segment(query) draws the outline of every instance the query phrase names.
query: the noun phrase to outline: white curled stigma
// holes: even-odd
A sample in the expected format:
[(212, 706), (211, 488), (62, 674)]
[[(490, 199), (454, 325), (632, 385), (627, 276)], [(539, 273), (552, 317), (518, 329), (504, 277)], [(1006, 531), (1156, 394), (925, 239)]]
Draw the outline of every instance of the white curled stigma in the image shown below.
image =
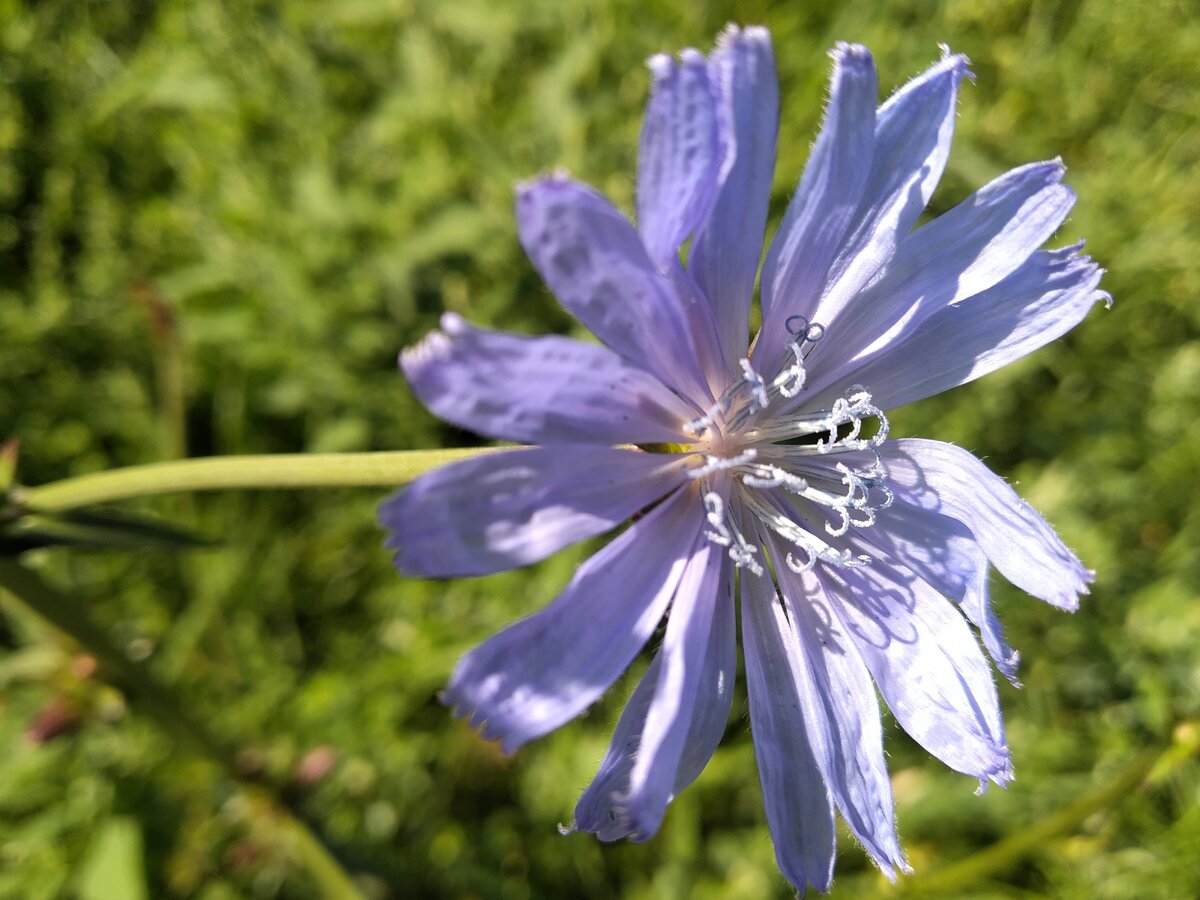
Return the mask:
[(813, 569), (817, 560), (817, 556), (807, 549), (797, 547), (806, 557), (805, 562), (797, 562), (795, 555), (792, 552), (788, 552), (785, 557), (785, 562), (789, 569), (798, 574), (802, 574)]
[[(816, 446), (818, 453), (826, 454), (834, 450), (853, 450), (874, 449), (887, 439), (889, 424), (884, 412), (871, 402), (871, 394), (859, 384), (850, 388), (843, 397), (836, 399), (829, 414), (821, 423), (824, 431), (828, 431), (828, 441), (817, 439)], [(864, 417), (878, 419), (879, 425), (877, 433), (869, 439), (859, 439)], [(841, 426), (850, 425), (850, 432), (840, 438), (838, 433)]]
[(743, 382), (749, 386), (752, 395), (751, 412), (756, 412), (766, 409), (769, 401), (766, 383), (762, 376), (754, 370), (748, 359), (744, 358), (739, 361), (743, 376)]
[(749, 448), (734, 457), (725, 458), (709, 454), (704, 454), (705, 464), (701, 467), (689, 470), (688, 475), (693, 479), (698, 479), (719, 472), (743, 466), (753, 461), (757, 456), (757, 449)]
[(806, 384), (807, 374), (803, 364), (804, 358), (800, 344), (794, 341), (787, 345), (794, 355), (794, 361), (792, 365), (782, 371), (773, 383), (773, 387), (777, 388), (781, 396), (788, 399), (798, 396)]
[(737, 568), (747, 568), (754, 576), (760, 576), (765, 572), (754, 556), (758, 549), (751, 546), (739, 535), (740, 540), (729, 548), (729, 556)]
[(764, 570), (756, 557), (757, 549), (749, 544), (735, 522), (726, 513), (724, 501), (715, 491), (708, 491), (703, 498), (707, 521), (713, 529), (705, 531), (705, 537), (714, 543), (728, 548), (728, 555), (737, 568), (745, 568), (756, 576), (761, 576)]
[[(821, 435), (814, 444), (806, 445), (804, 452), (823, 455), (836, 451), (864, 450), (876, 448), (888, 438), (889, 424), (884, 412), (871, 402), (871, 394), (860, 386), (854, 386), (842, 397), (836, 398), (829, 409), (791, 415), (782, 415), (757, 422), (741, 435), (747, 441), (757, 443), (774, 443), (804, 437)], [(875, 418), (879, 424), (876, 434), (866, 439), (860, 438), (864, 419)], [(843, 426), (850, 426), (849, 434), (840, 437), (839, 432)], [(782, 384), (780, 378), (772, 383), (772, 391)]]
[(723, 546), (729, 546), (732, 541), (731, 534), (724, 520), (724, 503), (721, 497), (715, 492), (707, 492), (703, 499), (706, 515), (706, 519), (713, 530), (705, 532), (706, 538), (714, 543)]
[[(830, 536), (837, 537), (845, 535), (851, 527), (860, 528), (872, 526), (876, 520), (876, 511), (888, 507), (894, 498), (890, 490), (880, 484), (875, 463), (865, 469), (854, 469), (839, 461), (835, 466), (847, 491), (842, 494), (813, 485), (811, 481), (779, 466), (768, 464), (754, 464), (746, 466), (747, 471), (741, 477), (742, 485), (755, 490), (769, 490), (779, 488), (832, 511), (837, 518), (836, 523), (826, 522), (825, 529)], [(883, 498), (882, 502), (872, 502), (872, 489), (876, 489)], [(831, 478), (832, 473), (821, 473), (821, 478)]]
[(750, 467), (751, 471), (743, 475), (742, 480), (747, 487), (758, 489), (767, 489), (782, 487), (793, 493), (804, 494), (809, 488), (808, 482), (804, 479), (774, 465), (758, 465)]
[(848, 550), (837, 550), (800, 526), (767, 502), (757, 493), (748, 492), (743, 499), (746, 504), (763, 524), (805, 555), (805, 560), (799, 563), (791, 552), (785, 557), (785, 561), (793, 571), (802, 572), (812, 568), (819, 561), (838, 568), (855, 568), (871, 564), (871, 559), (866, 556), (855, 556)]
[(685, 424), (684, 431), (691, 436), (698, 439), (703, 438), (711, 428), (715, 427), (717, 418), (723, 411), (719, 401), (702, 416)]

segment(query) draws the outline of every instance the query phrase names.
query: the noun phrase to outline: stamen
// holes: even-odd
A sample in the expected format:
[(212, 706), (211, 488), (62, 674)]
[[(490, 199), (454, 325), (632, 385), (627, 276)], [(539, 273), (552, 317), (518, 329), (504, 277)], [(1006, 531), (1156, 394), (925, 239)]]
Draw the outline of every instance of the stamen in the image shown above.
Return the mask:
[(802, 493), (808, 490), (809, 486), (806, 480), (790, 473), (777, 466), (767, 465), (753, 466), (751, 472), (743, 475), (742, 481), (749, 487), (759, 489), (768, 489), (778, 487), (782, 487), (794, 493)]
[(777, 509), (768, 504), (757, 493), (747, 493), (743, 498), (743, 502), (751, 509), (764, 525), (798, 548), (803, 550), (810, 556), (828, 564), (840, 568), (852, 568), (871, 564), (871, 557), (863, 556), (854, 557), (849, 550), (837, 550), (797, 524)]
[(724, 502), (720, 496), (714, 492), (708, 492), (703, 496), (707, 522), (716, 530), (705, 532), (705, 537), (712, 542), (729, 548), (728, 555), (737, 568), (747, 568), (755, 576), (763, 575), (763, 568), (755, 557), (757, 549), (749, 544), (733, 519), (726, 516)]
[[(733, 375), (720, 397), (705, 414), (684, 426), (686, 431), (703, 442), (688, 459), (690, 479), (723, 478), (724, 497), (711, 489), (702, 494), (707, 540), (725, 548), (734, 565), (759, 575), (765, 570), (758, 541), (748, 541), (741, 528), (756, 536), (754, 519), (791, 546), (778, 563), (798, 573), (809, 571), (819, 563), (843, 569), (871, 564), (871, 557), (837, 548), (820, 536), (819, 521), (829, 539), (845, 537), (852, 529), (874, 526), (878, 512), (894, 503), (894, 495), (885, 483), (886, 471), (876, 448), (886, 440), (890, 425), (866, 388), (854, 384), (826, 408), (776, 415), (769, 409), (778, 399), (791, 400), (803, 393), (807, 383), (806, 357), (825, 334), (824, 327), (795, 315), (786, 321), (794, 340), (787, 346), (793, 360), (769, 382), (755, 369), (748, 358), (739, 360), (740, 375)], [(874, 435), (863, 437), (867, 419), (878, 421)], [(810, 438), (804, 442), (791, 443), (794, 438)], [(785, 410), (798, 404), (779, 404)]]
[[(841, 474), (840, 483), (846, 485), (845, 495), (815, 486), (807, 479), (775, 465), (761, 464), (749, 466), (749, 471), (744, 473), (741, 480), (746, 487), (758, 490), (768, 490), (780, 488), (832, 511), (836, 521), (824, 523), (824, 527), (829, 536), (838, 537), (845, 535), (851, 527), (863, 528), (872, 526), (876, 520), (876, 509), (886, 508), (895, 497), (874, 478), (874, 464), (861, 470), (854, 469), (839, 461), (835, 470)], [(883, 496), (883, 502), (872, 504), (871, 488), (878, 488)], [(819, 478), (832, 481), (832, 474), (822, 466), (816, 470)]]
[(728, 546), (731, 542), (730, 532), (724, 521), (724, 504), (722, 498), (715, 492), (709, 492), (704, 495), (703, 501), (706, 513), (706, 519), (715, 531), (706, 531), (704, 536), (712, 542), (722, 546)]
[(707, 411), (704, 415), (686, 424), (683, 429), (694, 437), (701, 438), (719, 421), (725, 418), (738, 395), (743, 391), (746, 384), (745, 380), (739, 379), (728, 386), (721, 396)]
[(764, 570), (754, 557), (757, 549), (751, 546), (739, 535), (740, 541), (729, 548), (729, 556), (737, 568), (747, 568), (754, 576), (761, 576)]
[[(819, 439), (803, 452), (824, 455), (834, 451), (863, 450), (872, 449), (885, 441), (889, 430), (888, 421), (882, 410), (871, 403), (871, 394), (859, 386), (854, 386), (846, 395), (835, 400), (830, 410), (824, 415), (812, 412), (793, 417), (780, 417), (744, 433), (743, 438), (750, 441), (772, 443), (804, 436), (827, 433), (828, 439)], [(874, 418), (880, 423), (877, 433), (869, 439), (860, 439), (863, 419)], [(840, 437), (838, 433), (842, 426), (850, 426), (850, 433)]]
[(752, 392), (752, 405), (756, 407), (751, 412), (761, 411), (767, 407), (769, 400), (766, 385), (762, 376), (754, 370), (748, 359), (744, 358), (740, 360), (744, 383), (749, 385)]
[(806, 382), (806, 371), (803, 365), (804, 359), (800, 343), (792, 342), (788, 345), (794, 356), (795, 361), (791, 366), (781, 372), (774, 381), (772, 386), (778, 389), (781, 396), (788, 399), (795, 398), (803, 389)]
[(748, 448), (735, 457), (725, 458), (705, 453), (705, 465), (689, 471), (689, 476), (693, 479), (701, 478), (719, 471), (731, 469), (747, 464), (756, 458), (758, 451), (754, 448)]

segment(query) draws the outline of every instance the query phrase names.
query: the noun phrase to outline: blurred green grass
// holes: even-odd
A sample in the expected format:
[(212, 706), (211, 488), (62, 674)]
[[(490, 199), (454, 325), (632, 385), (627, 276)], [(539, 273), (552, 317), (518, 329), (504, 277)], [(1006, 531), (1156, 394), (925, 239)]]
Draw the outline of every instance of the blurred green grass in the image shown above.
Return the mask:
[[(892, 727), (888, 742), (903, 841), (918, 872), (931, 872), (1030, 827), (1200, 715), (1200, 555), (1200, 253), (1200, 8), (1195, 2), (1079, 2), (693, 3), (681, 9), (664, 0), (287, 2), (0, 2), (0, 435), (21, 438), (20, 480), (32, 485), (88, 471), (185, 455), (415, 448), (474, 442), (423, 412), (395, 372), (394, 357), (450, 308), (479, 323), (532, 333), (573, 329), (520, 253), (511, 219), (514, 182), (562, 165), (630, 208), (647, 55), (689, 45), (707, 48), (726, 21), (763, 22), (774, 32), (784, 103), (775, 206), (782, 212), (818, 125), (832, 42), (856, 39), (874, 49), (885, 92), (929, 64), (942, 41), (971, 56), (978, 81), (963, 91), (955, 148), (933, 208), (942, 211), (1011, 165), (1062, 154), (1080, 201), (1057, 243), (1085, 236), (1116, 300), (1062, 341), (983, 381), (896, 414), (893, 431), (949, 439), (980, 453), (1045, 513), (1099, 575), (1083, 610), (1069, 617), (994, 585), (1009, 638), (1023, 653), (1023, 691), (1001, 686), (1018, 781), (981, 798)], [(787, 897), (764, 826), (743, 699), (720, 752), (650, 844), (611, 846), (555, 833), (600, 758), (629, 681), (582, 720), (507, 759), (451, 718), (435, 696), (461, 651), (556, 594), (584, 550), (519, 573), (445, 584), (398, 579), (379, 545), (373, 490), (166, 498), (138, 506), (225, 540), (221, 548), (177, 555), (38, 552), (27, 559), (76, 599), (131, 656), (144, 657), (214, 729), (244, 742), (244, 765), (291, 783), (298, 804), (327, 827), (369, 895), (407, 897)], [(188, 753), (94, 677), (75, 649), (5, 602), (0, 636), (0, 897), (97, 897), (97, 878), (157, 897), (311, 897), (316, 890), (270, 818), (218, 770)], [(1200, 895), (1200, 772), (1193, 758), (1003, 870), (957, 886), (956, 897), (1183, 897)], [(887, 886), (843, 834), (834, 896), (872, 896)]]

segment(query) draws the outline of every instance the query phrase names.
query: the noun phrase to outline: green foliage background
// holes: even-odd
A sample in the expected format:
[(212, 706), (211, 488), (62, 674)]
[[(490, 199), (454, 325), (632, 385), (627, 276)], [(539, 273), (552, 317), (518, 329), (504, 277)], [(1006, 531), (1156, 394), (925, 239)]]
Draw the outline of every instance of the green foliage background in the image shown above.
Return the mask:
[[(647, 55), (690, 45), (707, 48), (727, 20), (765, 23), (775, 35), (784, 106), (775, 201), (777, 222), (816, 132), (834, 40), (861, 40), (874, 50), (885, 92), (929, 64), (942, 41), (972, 57), (977, 83), (963, 90), (955, 149), (933, 209), (944, 210), (1011, 165), (1062, 154), (1080, 200), (1057, 244), (1085, 235), (1116, 301), (1063, 340), (995, 376), (896, 414), (893, 431), (960, 442), (1014, 482), (1099, 573), (1084, 609), (1072, 618), (994, 585), (1011, 642), (1024, 652), (1022, 691), (1001, 684), (1018, 781), (980, 797), (891, 726), (888, 741), (902, 837), (917, 873), (931, 873), (1043, 821), (1146, 749), (1193, 736), (1200, 716), (1200, 503), (1200, 178), (1200, 9), (1195, 2), (992, 0), (672, 4), (666, 0), (329, 0), (323, 3), (114, 0), (0, 0), (0, 436), (19, 436), (22, 483), (187, 455), (420, 448), (473, 443), (421, 410), (395, 370), (394, 357), (451, 309), (483, 324), (532, 333), (575, 329), (522, 258), (510, 214), (514, 182), (562, 166), (630, 206)], [(719, 754), (649, 844), (609, 846), (556, 832), (601, 756), (630, 679), (583, 719), (507, 759), (451, 718), (435, 697), (459, 653), (555, 595), (587, 548), (519, 573), (442, 584), (402, 579), (391, 569), (373, 518), (378, 490), (179, 496), (136, 505), (222, 542), (188, 554), (38, 551), (25, 559), (71, 596), (123, 648), (173, 684), (189, 710), (242, 748), (241, 765), (288, 782), (292, 802), (323, 827), (368, 897), (788, 897), (764, 825), (743, 697)], [(77, 649), (6, 600), (0, 622), (0, 897), (313, 897), (319, 893), (273, 812), (89, 672)], [(971, 869), (945, 890), (950, 896), (1127, 898), (1200, 896), (1200, 769), (1185, 752), (1121, 797), (990, 874)], [(834, 896), (870, 896), (890, 890), (843, 833)], [(68, 728), (39, 744), (26, 732), (58, 713)]]

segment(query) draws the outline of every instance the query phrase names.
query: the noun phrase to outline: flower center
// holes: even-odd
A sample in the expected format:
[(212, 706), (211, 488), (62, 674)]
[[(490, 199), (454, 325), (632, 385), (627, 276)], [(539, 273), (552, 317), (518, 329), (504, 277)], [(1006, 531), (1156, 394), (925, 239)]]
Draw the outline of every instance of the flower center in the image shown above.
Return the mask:
[[(756, 531), (746, 532), (756, 523), (781, 537), (796, 550), (787, 554), (785, 561), (795, 572), (810, 569), (819, 561), (839, 567), (861, 566), (871, 561), (829, 541), (845, 536), (851, 529), (873, 526), (877, 512), (891, 504), (893, 495), (884, 482), (884, 471), (875, 448), (887, 438), (888, 421), (865, 387), (855, 385), (828, 408), (815, 409), (791, 402), (803, 392), (807, 378), (804, 360), (825, 329), (796, 315), (788, 320), (793, 361), (770, 381), (755, 370), (748, 359), (739, 360), (740, 372), (706, 414), (688, 423), (684, 430), (696, 438), (695, 464), (688, 474), (702, 485), (709, 540), (728, 548), (734, 564), (761, 575)], [(863, 423), (874, 418), (879, 427), (871, 437), (863, 437)], [(818, 534), (817, 522), (825, 524)]]

